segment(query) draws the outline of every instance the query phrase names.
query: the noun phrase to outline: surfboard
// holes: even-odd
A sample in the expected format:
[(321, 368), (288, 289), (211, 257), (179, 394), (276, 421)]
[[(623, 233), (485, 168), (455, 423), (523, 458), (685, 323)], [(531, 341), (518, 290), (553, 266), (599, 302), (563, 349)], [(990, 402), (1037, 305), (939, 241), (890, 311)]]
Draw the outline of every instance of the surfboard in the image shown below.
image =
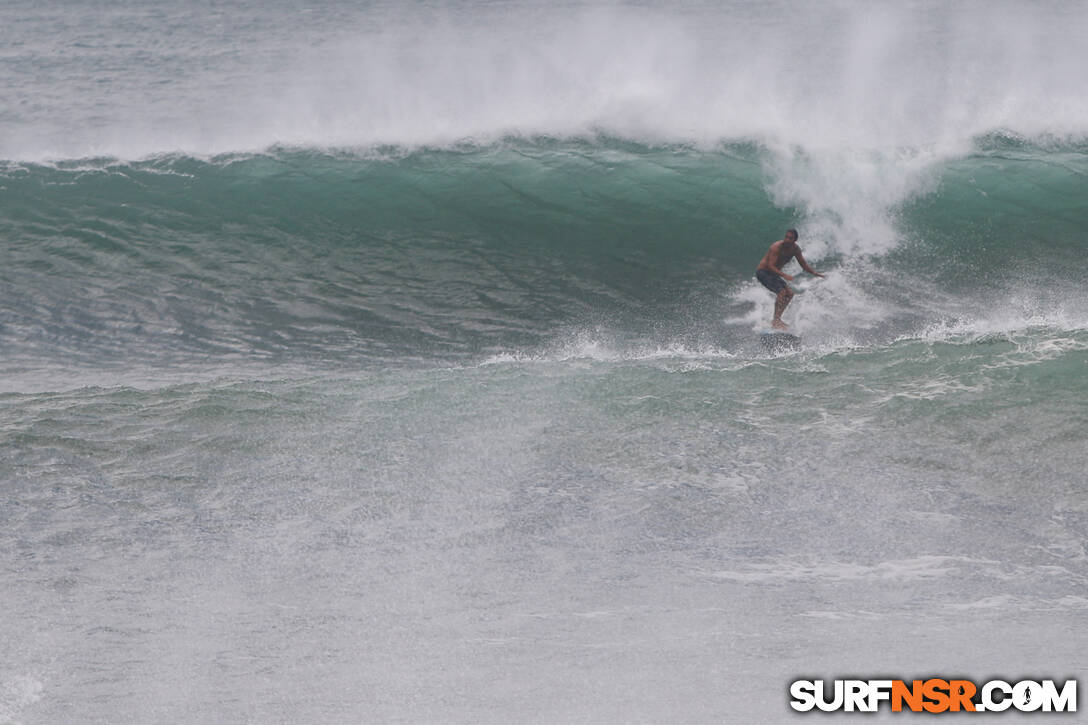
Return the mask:
[(800, 348), (801, 344), (801, 340), (800, 336), (777, 330), (764, 330), (759, 333), (760, 340), (764, 347), (775, 352), (779, 352), (793, 350)]

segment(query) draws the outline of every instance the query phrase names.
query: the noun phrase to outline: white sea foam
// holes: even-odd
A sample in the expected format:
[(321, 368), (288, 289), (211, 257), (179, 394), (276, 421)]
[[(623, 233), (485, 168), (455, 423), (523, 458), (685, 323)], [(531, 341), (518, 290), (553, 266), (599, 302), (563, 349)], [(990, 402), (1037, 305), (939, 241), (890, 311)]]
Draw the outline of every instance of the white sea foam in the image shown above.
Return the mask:
[(32, 676), (23, 674), (0, 677), (0, 723), (16, 725), (19, 721), (18, 716), (27, 708), (40, 700), (44, 689), (44, 683)]
[(782, 561), (750, 563), (739, 569), (703, 573), (712, 578), (742, 582), (794, 581), (805, 580), (836, 581), (869, 580), (884, 580), (907, 581), (941, 578), (955, 575), (962, 567), (979, 566), (991, 567), (997, 562), (972, 560), (962, 557), (938, 556), (931, 555), (873, 564), (839, 561), (806, 562), (802, 561)]
[[(335, 2), (306, 15), (287, 5), (262, 7), (262, 18), (221, 16), (212, 34), (205, 12), (179, 7), (173, 17), (135, 10), (88, 14), (70, 25), (44, 14), (21, 28), (31, 39), (13, 60), (32, 63), (36, 53), (62, 49), (48, 90), (21, 76), (13, 86), (17, 96), (38, 96), (36, 105), (8, 115), (0, 157), (133, 155), (179, 150), (191, 153), (263, 148), (275, 143), (327, 146), (442, 144), (514, 134), (576, 135), (603, 131), (623, 136), (713, 144), (723, 138), (757, 138), (783, 149), (802, 148), (812, 160), (831, 159), (820, 175), (859, 165), (865, 192), (881, 197), (905, 186), (902, 179), (881, 180), (884, 158), (899, 166), (925, 166), (929, 155), (959, 154), (976, 134), (1007, 128), (1026, 134), (1084, 134), (1088, 107), (1081, 79), (1086, 50), (1052, 39), (1073, 36), (1088, 23), (1076, 3), (954, 5), (839, 2), (827, 7), (777, 1), (756, 6), (676, 8), (590, 3), (553, 9), (527, 4), (490, 7), (451, 3), (428, 6), (377, 5), (361, 8)], [(122, 49), (152, 38), (158, 51), (137, 65)], [(100, 36), (102, 47), (74, 46), (72, 34)], [(844, 148), (863, 151), (852, 159), (836, 155)], [(102, 60), (114, 62), (121, 72), (102, 71)], [(128, 41), (110, 55), (108, 40)], [(221, 52), (228, 39), (238, 52)]]

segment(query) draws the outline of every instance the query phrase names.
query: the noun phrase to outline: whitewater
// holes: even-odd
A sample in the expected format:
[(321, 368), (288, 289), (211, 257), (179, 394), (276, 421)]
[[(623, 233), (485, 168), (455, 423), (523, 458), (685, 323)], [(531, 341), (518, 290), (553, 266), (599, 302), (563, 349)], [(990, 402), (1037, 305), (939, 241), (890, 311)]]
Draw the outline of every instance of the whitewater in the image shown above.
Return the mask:
[[(1084, 301), (1088, 162), (1088, 14), (1079, 2), (570, 2), (380, 2), (13, 0), (0, 7), (0, 631), (0, 723), (291, 722), (778, 722), (790, 720), (789, 683), (814, 678), (1083, 679), (1088, 666), (1088, 303)], [(820, 279), (799, 273), (787, 320), (804, 345), (776, 351), (759, 342), (774, 303), (753, 273), (768, 245), (793, 226)]]

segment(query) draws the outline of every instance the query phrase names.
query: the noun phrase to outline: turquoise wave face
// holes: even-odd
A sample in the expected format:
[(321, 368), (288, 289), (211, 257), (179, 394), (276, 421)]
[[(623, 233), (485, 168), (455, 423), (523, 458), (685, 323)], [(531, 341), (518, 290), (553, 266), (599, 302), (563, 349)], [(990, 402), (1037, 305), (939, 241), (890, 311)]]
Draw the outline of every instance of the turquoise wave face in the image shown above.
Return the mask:
[[(856, 306), (871, 307), (856, 322), (890, 336), (943, 320), (982, 294), (988, 305), (1009, 292), (1080, 283), (1084, 271), (1072, 262), (1081, 247), (1085, 218), (1081, 192), (1088, 156), (1081, 147), (1042, 148), (996, 142), (928, 171), (928, 184), (890, 205), (885, 198), (861, 198), (842, 208), (793, 192), (794, 205), (784, 203), (783, 185), (792, 181), (769, 150), (748, 143), (708, 150), (674, 146), (646, 147), (616, 140), (577, 142), (511, 140), (500, 145), (443, 150), (333, 154), (294, 150), (208, 159), (174, 156), (129, 163), (98, 160), (7, 167), (1, 179), (9, 202), (0, 214), (0, 229), (7, 241), (0, 271), (8, 300), (1, 328), (7, 345), (17, 350), (96, 356), (156, 356), (164, 351), (355, 354), (384, 359), (470, 355), (542, 345), (571, 328), (601, 327), (620, 339), (705, 332), (724, 317), (743, 327), (752, 307), (764, 304), (750, 274), (767, 246), (789, 226), (799, 226), (810, 263), (841, 274), (844, 285), (822, 293), (845, 329)], [(854, 207), (895, 236), (870, 239), (841, 218)]]
[(1087, 149), (1080, 145), (1054, 149), (1020, 148), (1011, 143), (993, 145), (968, 158), (949, 162), (942, 171), (939, 189), (913, 201), (903, 207), (904, 235), (921, 240), (937, 255), (956, 255), (954, 264), (942, 264), (939, 256), (924, 267), (924, 271), (949, 284), (972, 289), (973, 283), (1021, 277), (1035, 278), (1054, 277), (1056, 283), (1083, 283), (1083, 267), (1074, 261), (1083, 249), (1088, 211), (1081, 190), (1088, 167)]

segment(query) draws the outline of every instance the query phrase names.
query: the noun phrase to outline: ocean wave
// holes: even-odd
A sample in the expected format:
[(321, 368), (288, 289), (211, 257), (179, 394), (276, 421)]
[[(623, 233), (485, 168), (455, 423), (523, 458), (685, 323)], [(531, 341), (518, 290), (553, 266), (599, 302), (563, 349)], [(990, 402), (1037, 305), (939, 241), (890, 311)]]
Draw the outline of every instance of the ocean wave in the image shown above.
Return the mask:
[[(45, 164), (9, 164), (0, 171), (0, 186), (10, 202), (0, 214), (6, 306), (0, 333), (14, 350), (117, 355), (169, 349), (216, 354), (280, 355), (308, 349), (376, 358), (503, 355), (513, 349), (553, 349), (575, 329), (605, 329), (626, 350), (631, 339), (639, 349), (730, 349), (721, 320), (750, 329), (766, 314), (767, 299), (750, 274), (767, 244), (789, 226), (799, 227), (807, 258), (833, 275), (815, 285), (802, 281), (809, 328), (875, 330), (884, 341), (948, 320), (969, 319), (972, 304), (1003, 305), (1006, 296), (1042, 303), (1056, 281), (1081, 281), (1061, 260), (1077, 251), (1082, 220), (1079, 198), (1088, 159), (1077, 146), (996, 148), (988, 139), (971, 155), (926, 167), (924, 184), (911, 181), (922, 172), (887, 158), (862, 157), (854, 184), (878, 163), (892, 193), (861, 198), (797, 181), (792, 204), (780, 198), (782, 186), (797, 179), (783, 173), (776, 151), (746, 142), (704, 151), (687, 145), (641, 145), (609, 138), (571, 142), (511, 138), (495, 145), (375, 153), (286, 148), (205, 158), (169, 154), (135, 162), (92, 158)], [(857, 228), (860, 218), (880, 219), (882, 233)], [(1082, 319), (1077, 305), (1063, 301), (1066, 319)]]

